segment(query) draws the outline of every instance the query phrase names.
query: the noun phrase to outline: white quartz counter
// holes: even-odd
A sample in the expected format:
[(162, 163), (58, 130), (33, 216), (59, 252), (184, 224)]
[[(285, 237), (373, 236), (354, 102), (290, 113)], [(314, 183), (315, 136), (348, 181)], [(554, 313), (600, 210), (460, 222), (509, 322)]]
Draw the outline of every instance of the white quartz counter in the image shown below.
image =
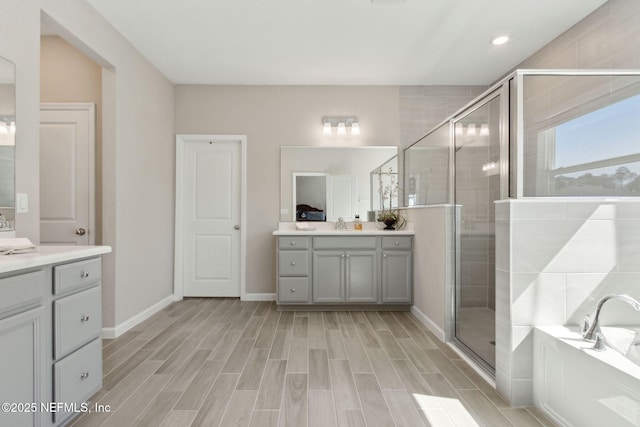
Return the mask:
[(317, 236), (328, 235), (344, 235), (348, 236), (369, 235), (414, 235), (413, 223), (407, 223), (405, 227), (401, 230), (384, 230), (378, 223), (366, 222), (362, 222), (363, 230), (354, 230), (352, 221), (347, 223), (347, 230), (336, 230), (334, 222), (304, 222), (310, 227), (315, 227), (315, 230), (296, 230), (296, 222), (280, 222), (277, 230), (272, 233), (276, 236), (283, 235)]
[(111, 246), (39, 246), (37, 252), (9, 255), (0, 255), (0, 273), (4, 273), (56, 263), (105, 254), (111, 252)]

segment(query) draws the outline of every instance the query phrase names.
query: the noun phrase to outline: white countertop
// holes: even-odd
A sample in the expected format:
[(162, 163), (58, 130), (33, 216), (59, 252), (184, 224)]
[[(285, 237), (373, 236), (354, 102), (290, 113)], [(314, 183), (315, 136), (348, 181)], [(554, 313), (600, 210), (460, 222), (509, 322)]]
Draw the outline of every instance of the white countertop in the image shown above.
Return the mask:
[(70, 261), (76, 259), (106, 254), (111, 252), (111, 246), (38, 246), (38, 251), (24, 254), (4, 255), (0, 255), (0, 273), (4, 273), (61, 262)]
[(296, 230), (296, 222), (280, 222), (278, 229), (273, 232), (274, 236), (285, 235), (318, 236), (329, 235), (333, 236), (340, 235), (351, 236), (370, 235), (390, 235), (394, 236), (401, 235), (415, 235), (413, 223), (407, 223), (405, 227), (401, 230), (383, 230), (382, 224), (371, 222), (362, 222), (363, 230), (354, 230), (352, 221), (347, 223), (347, 230), (335, 230), (335, 222), (304, 222), (311, 227), (315, 227), (315, 230)]

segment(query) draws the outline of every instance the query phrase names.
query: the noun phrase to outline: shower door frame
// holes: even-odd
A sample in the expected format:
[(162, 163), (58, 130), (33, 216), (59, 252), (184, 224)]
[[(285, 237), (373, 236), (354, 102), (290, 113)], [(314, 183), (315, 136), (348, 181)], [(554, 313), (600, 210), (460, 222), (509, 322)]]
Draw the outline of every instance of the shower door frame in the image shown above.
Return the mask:
[(453, 204), (451, 229), (453, 233), (453, 246), (452, 273), (453, 281), (450, 312), (451, 316), (451, 326), (447, 332), (447, 338), (469, 357), (491, 377), (495, 378), (495, 368), (488, 363), (466, 344), (457, 337), (458, 305), (458, 299), (460, 284), (459, 250), (460, 246), (460, 236), (458, 232), (460, 225), (458, 219), (458, 209), (456, 203), (456, 146), (455, 123), (463, 119), (498, 98), (500, 103), (499, 114), (499, 146), (500, 156), (499, 165), (500, 187), (500, 201), (509, 198), (510, 174), (509, 166), (510, 154), (509, 128), (511, 121), (514, 117), (510, 117), (510, 96), (509, 79), (506, 79), (499, 84), (492, 87), (450, 118), (450, 148), (449, 164), (450, 178), (449, 199)]

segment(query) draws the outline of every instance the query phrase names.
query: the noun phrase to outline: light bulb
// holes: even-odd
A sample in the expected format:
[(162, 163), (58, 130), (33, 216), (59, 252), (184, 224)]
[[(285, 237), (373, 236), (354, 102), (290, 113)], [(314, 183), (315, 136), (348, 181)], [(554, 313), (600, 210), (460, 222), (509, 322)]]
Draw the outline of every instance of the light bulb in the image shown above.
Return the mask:
[(337, 135), (346, 135), (346, 126), (344, 122), (339, 122), (338, 124)]
[(360, 135), (360, 131), (359, 124), (358, 122), (353, 122), (351, 126), (351, 135)]
[(456, 123), (455, 126), (455, 135), (460, 136), (464, 135), (463, 134), (463, 127), (461, 123)]
[(324, 122), (323, 127), (323, 135), (330, 135), (332, 134), (332, 130), (331, 123), (327, 121), (328, 122)]
[(486, 136), (489, 135), (489, 131), (488, 124), (482, 124), (480, 128), (480, 132), (478, 133), (482, 136)]
[(467, 136), (475, 136), (476, 134), (476, 127), (474, 123), (470, 123), (467, 127)]

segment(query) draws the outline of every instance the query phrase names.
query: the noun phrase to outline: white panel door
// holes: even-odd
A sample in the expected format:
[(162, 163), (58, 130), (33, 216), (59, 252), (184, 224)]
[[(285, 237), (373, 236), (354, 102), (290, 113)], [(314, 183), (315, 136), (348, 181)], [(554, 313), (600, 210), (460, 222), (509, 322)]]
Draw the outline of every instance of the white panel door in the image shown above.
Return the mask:
[(184, 146), (183, 187), (183, 282), (184, 296), (240, 296), (240, 222), (241, 218), (240, 205), (241, 161), (240, 142), (230, 141), (187, 141)]
[(41, 243), (60, 245), (86, 245), (93, 244), (94, 198), (94, 178), (95, 110), (93, 104), (42, 104), (40, 114), (40, 211)]
[(357, 176), (345, 175), (328, 175), (326, 187), (327, 195), (327, 221), (336, 221), (341, 217), (347, 221), (353, 219), (355, 214), (358, 213), (357, 178)]

